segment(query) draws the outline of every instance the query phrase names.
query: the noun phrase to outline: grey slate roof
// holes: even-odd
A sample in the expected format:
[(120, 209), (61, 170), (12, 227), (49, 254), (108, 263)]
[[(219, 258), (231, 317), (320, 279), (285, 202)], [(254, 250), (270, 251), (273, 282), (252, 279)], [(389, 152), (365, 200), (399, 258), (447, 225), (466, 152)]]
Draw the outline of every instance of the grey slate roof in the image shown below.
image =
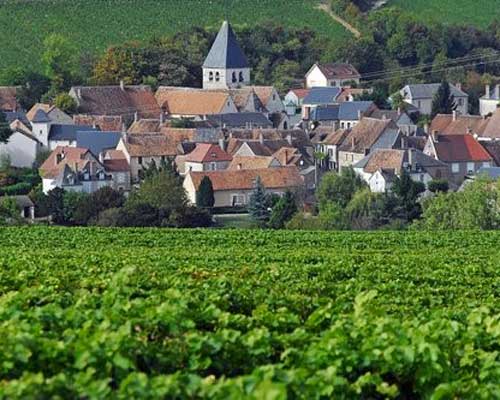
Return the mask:
[(268, 119), (261, 113), (248, 112), (243, 112), (241, 113), (217, 114), (207, 116), (207, 120), (216, 126), (222, 126), (224, 125), (229, 128), (247, 128), (251, 126), (254, 127), (272, 128), (273, 126), (272, 122)]
[(315, 121), (334, 121), (339, 119), (339, 113), (340, 105), (330, 105), (328, 106), (318, 107), (312, 110), (311, 115), (311, 119)]
[(396, 144), (399, 137), (399, 131), (394, 129), (387, 129), (377, 140), (373, 145), (371, 149), (372, 151), (376, 149), (390, 149), (394, 148)]
[(45, 111), (38, 109), (34, 116), (32, 120), (33, 123), (46, 123), (51, 121), (51, 120)]
[(339, 120), (359, 120), (359, 112), (364, 113), (371, 107), (375, 104), (371, 101), (355, 101), (351, 102), (344, 102), (340, 104), (339, 115)]
[[(406, 86), (402, 89), (410, 95), (412, 99), (420, 99), (433, 98), (440, 86), (440, 83), (436, 83), (432, 84), (412, 84)], [(451, 94), (455, 97), (469, 97), (466, 93), (459, 89), (455, 86), (450, 83), (450, 90)]]
[(25, 112), (19, 112), (14, 111), (10, 112), (4, 112), (6, 119), (9, 124), (16, 120), (19, 120), (29, 128), (31, 128), (31, 124), (27, 117)]
[(76, 137), (77, 147), (82, 148), (86, 148), (90, 150), (97, 158), (101, 152), (111, 149), (115, 149), (119, 142), (122, 135), (121, 132), (104, 132), (80, 131), (76, 131)]
[(203, 65), (203, 68), (220, 68), (224, 69), (229, 68), (249, 68), (249, 64), (238, 42), (235, 34), (230, 25), (227, 21), (224, 21), (222, 26), (217, 36)]
[(76, 135), (78, 131), (98, 131), (98, 129), (92, 126), (86, 125), (72, 125), (52, 124), (50, 128), (49, 136), (49, 140), (75, 141), (76, 141)]
[(303, 104), (312, 105), (320, 105), (324, 104), (325, 105), (332, 104), (336, 103), (337, 98), (341, 92), (341, 89), (337, 87), (315, 87), (311, 88), (308, 94), (304, 99)]

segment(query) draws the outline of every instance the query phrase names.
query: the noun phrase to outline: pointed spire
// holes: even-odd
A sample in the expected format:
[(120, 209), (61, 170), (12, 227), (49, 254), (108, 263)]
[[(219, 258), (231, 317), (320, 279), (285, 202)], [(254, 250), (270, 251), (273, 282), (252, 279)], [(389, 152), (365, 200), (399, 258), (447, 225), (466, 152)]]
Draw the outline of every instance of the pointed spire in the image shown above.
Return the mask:
[(247, 59), (242, 50), (238, 42), (235, 34), (230, 24), (226, 21), (224, 21), (220, 30), (205, 61), (203, 65), (204, 68), (218, 68), (222, 69), (235, 68), (239, 69), (242, 68), (250, 68)]

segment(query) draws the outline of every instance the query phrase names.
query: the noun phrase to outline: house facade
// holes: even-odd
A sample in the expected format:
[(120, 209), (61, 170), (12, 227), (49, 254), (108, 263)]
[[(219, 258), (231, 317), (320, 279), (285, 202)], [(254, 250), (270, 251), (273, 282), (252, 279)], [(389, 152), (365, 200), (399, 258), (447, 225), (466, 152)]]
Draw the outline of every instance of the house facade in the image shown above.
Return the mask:
[(189, 200), (192, 204), (196, 204), (196, 194), (202, 179), (206, 176), (211, 180), (214, 191), (215, 207), (243, 207), (247, 205), (250, 199), (257, 177), (260, 177), (261, 181), (267, 192), (282, 195), (288, 190), (295, 191), (300, 191), (303, 187), (304, 183), (298, 169), (294, 167), (275, 167), (277, 168), (255, 169), (244, 169), (203, 172), (189, 172), (184, 179), (183, 186), (186, 191)]
[(13, 167), (26, 168), (31, 168), (36, 160), (37, 155), (39, 151), (41, 143), (33, 135), (27, 127), (18, 120), (11, 122), (10, 127), (13, 132), (6, 143), (0, 143), (0, 155), (6, 155), (8, 156)]
[(232, 156), (222, 149), (219, 145), (201, 143), (196, 145), (195, 149), (185, 157), (185, 171), (187, 172), (191, 171), (195, 172), (212, 171), (218, 171), (227, 169), (232, 160)]
[(485, 94), (481, 97), (479, 101), (480, 109), (480, 116), (486, 116), (495, 113), (498, 107), (500, 107), (500, 85), (495, 85), (493, 89), (491, 89), (490, 85), (486, 85), (485, 90)]
[(359, 84), (361, 76), (353, 65), (344, 63), (337, 63), (321, 64), (315, 63), (306, 74), (305, 79), (307, 88), (320, 87), (342, 87), (354, 83)]
[[(413, 84), (407, 85), (403, 88), (399, 92), (403, 98), (403, 100), (417, 108), (422, 115), (430, 115), (432, 112), (432, 103), (435, 96), (438, 91), (441, 84), (439, 83), (435, 83), (433, 84)], [(468, 100), (469, 96), (457, 86), (450, 84), (450, 90), (451, 94), (454, 98), (457, 112), (463, 115), (468, 114)]]

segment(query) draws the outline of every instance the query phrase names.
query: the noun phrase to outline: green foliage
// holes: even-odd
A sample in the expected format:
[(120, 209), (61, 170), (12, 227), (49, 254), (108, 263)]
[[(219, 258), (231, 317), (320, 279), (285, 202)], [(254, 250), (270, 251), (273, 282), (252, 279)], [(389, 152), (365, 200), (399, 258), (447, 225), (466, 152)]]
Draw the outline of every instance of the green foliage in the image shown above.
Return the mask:
[(477, 179), (472, 183), (466, 186), (464, 190), (460, 192), (439, 193), (434, 197), (427, 200), (423, 203), (423, 209), (422, 220), (417, 222), (416, 226), (426, 229), (438, 230), (477, 229), (490, 230), (500, 228), (500, 214), (499, 210), (500, 198), (500, 187), (498, 183), (494, 183), (487, 179), (482, 177)]
[(60, 109), (61, 110), (69, 114), (73, 114), (76, 113), (77, 109), (77, 104), (74, 98), (72, 97), (67, 93), (61, 93), (56, 96), (54, 100), (54, 105)]
[(193, 120), (189, 118), (178, 118), (180, 119), (175, 119), (171, 120), (171, 124), (170, 122), (172, 128), (194, 128), (195, 126), (195, 124)]
[(199, 189), (196, 193), (196, 206), (204, 208), (209, 208), (213, 207), (215, 202), (213, 186), (211, 181), (208, 176), (204, 176), (200, 183)]
[(1, 294), (0, 389), (1, 398), (190, 398), (203, 399), (262, 398), (409, 399), (497, 399), (500, 374), (498, 347), (500, 306), (497, 300), (498, 263), (500, 234), (496, 232), (481, 233), (451, 232), (445, 233), (413, 232), (355, 233), (258, 231), (61, 228), (3, 228), (0, 232), (0, 290)]
[(0, 197), (0, 226), (11, 225), (17, 225), (22, 224), (21, 211), (16, 202), (15, 199), (7, 197)]
[(339, 174), (335, 173), (328, 173), (323, 176), (320, 183), (317, 194), (318, 200), (319, 200), (320, 210), (326, 207), (330, 203), (336, 203), (342, 208), (346, 207), (349, 202), (357, 191), (362, 188), (366, 187), (366, 183), (356, 174), (352, 168), (344, 168)]
[(439, 114), (451, 114), (455, 110), (457, 106), (454, 100), (454, 97), (451, 93), (449, 82), (443, 81), (440, 86), (433, 99), (432, 104), (432, 109), (431, 118)]
[(399, 214), (400, 217), (409, 222), (419, 217), (421, 213), (421, 207), (419, 201), (419, 195), (425, 191), (425, 185), (421, 182), (416, 182), (412, 180), (410, 175), (404, 168), (398, 178), (397, 176), (391, 189), (397, 201), (398, 210), (395, 210), (395, 215)]
[(265, 189), (263, 185), (260, 177), (257, 177), (255, 181), (253, 190), (250, 196), (248, 204), (248, 211), (252, 219), (257, 225), (261, 227), (265, 227), (269, 221), (270, 213), (270, 209), (268, 201), (268, 196)]
[(71, 86), (76, 69), (76, 49), (64, 35), (54, 33), (46, 37), (43, 43), (43, 52), (41, 60), (44, 67), (46, 76), (51, 80), (51, 88), (47, 96), (53, 98), (59, 93), (67, 89)]
[(298, 211), (295, 197), (293, 193), (288, 190), (277, 202), (272, 209), (269, 222), (269, 226), (274, 229), (281, 229), (285, 227), (286, 223), (292, 219), (292, 218)]
[(4, 113), (0, 110), (0, 143), (7, 143), (9, 139), (13, 132), (12, 131), (7, 121)]
[(434, 193), (443, 192), (447, 192), (449, 189), (449, 185), (447, 180), (443, 179), (434, 179), (428, 183), (428, 190)]
[(64, 199), (65, 191), (60, 188), (54, 188), (48, 192), (47, 197), (47, 209), (51, 218), (54, 223), (64, 225), (66, 221), (64, 209)]

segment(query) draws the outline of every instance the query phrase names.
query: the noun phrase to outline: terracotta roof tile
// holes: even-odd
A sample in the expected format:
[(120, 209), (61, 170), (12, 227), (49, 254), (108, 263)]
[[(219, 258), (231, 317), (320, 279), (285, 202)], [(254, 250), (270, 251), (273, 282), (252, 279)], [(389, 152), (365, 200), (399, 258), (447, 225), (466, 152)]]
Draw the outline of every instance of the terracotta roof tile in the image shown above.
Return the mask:
[(270, 156), (256, 156), (252, 157), (246, 156), (235, 156), (230, 164), (228, 168), (229, 170), (248, 169), (262, 169), (269, 168), (273, 161), (278, 161), (274, 157)]
[(198, 143), (194, 150), (186, 156), (186, 162), (204, 163), (211, 162), (222, 162), (226, 161), (230, 162), (232, 160), (232, 156), (220, 148), (218, 145), (212, 144)]
[(329, 79), (355, 79), (361, 77), (359, 73), (354, 66), (350, 64), (342, 63), (328, 63), (326, 64), (317, 64), (319, 68), (325, 76)]
[(121, 116), (92, 115), (78, 114), (73, 116), (73, 120), (76, 125), (87, 125), (94, 126), (98, 127), (101, 131), (121, 131), (123, 127), (124, 120)]
[(130, 171), (130, 167), (128, 161), (125, 159), (105, 159), (103, 163), (106, 170), (106, 171), (113, 172), (125, 172)]
[[(64, 169), (68, 165), (73, 168), (75, 167), (80, 168), (87, 164), (88, 160), (85, 159), (85, 156), (90, 153), (88, 149), (74, 147), (58, 146), (52, 152), (40, 168), (40, 175), (44, 178), (56, 178)], [(59, 162), (57, 164), (57, 156), (63, 154), (64, 158)]]
[(173, 140), (162, 134), (128, 134), (124, 143), (124, 144), (131, 157), (142, 157), (161, 156), (174, 157), (177, 153), (177, 143)]
[(396, 125), (390, 120), (380, 120), (366, 117), (361, 119), (359, 123), (350, 131), (339, 148), (340, 151), (359, 153), (364, 153), (366, 149), (370, 149), (384, 132), (388, 129), (398, 129)]
[(200, 89), (172, 87), (159, 87), (155, 96), (158, 103), (168, 113), (174, 115), (203, 115), (218, 114), (223, 111), (230, 97), (228, 93), (224, 91), (211, 91)]
[(137, 121), (136, 121), (129, 127), (128, 132), (129, 133), (150, 133), (159, 132), (160, 130), (160, 120), (158, 119), (141, 119)]
[(455, 135), (457, 134), (462, 135), (470, 133), (479, 133), (483, 131), (487, 122), (482, 116), (462, 115), (456, 115), (455, 119), (453, 115), (447, 114), (437, 114), (430, 125), (430, 132), (437, 131), (441, 134), (446, 135), (452, 134)]
[(444, 162), (470, 162), (474, 161), (478, 162), (485, 161), (491, 161), (492, 158), (482, 145), (471, 135), (438, 135), (438, 141), (434, 143), (438, 159)]
[(270, 189), (298, 188), (304, 184), (298, 169), (295, 167), (276, 167), (276, 168), (237, 170), (227, 170), (204, 172), (191, 172), (189, 173), (197, 190), (204, 176), (208, 176), (212, 182), (213, 187), (215, 191), (232, 190), (251, 190), (254, 186), (255, 179), (259, 176), (265, 188)]
[(303, 99), (309, 94), (309, 90), (311, 89), (299, 88), (301, 89), (291, 89), (290, 91), (294, 93), (299, 99)]

